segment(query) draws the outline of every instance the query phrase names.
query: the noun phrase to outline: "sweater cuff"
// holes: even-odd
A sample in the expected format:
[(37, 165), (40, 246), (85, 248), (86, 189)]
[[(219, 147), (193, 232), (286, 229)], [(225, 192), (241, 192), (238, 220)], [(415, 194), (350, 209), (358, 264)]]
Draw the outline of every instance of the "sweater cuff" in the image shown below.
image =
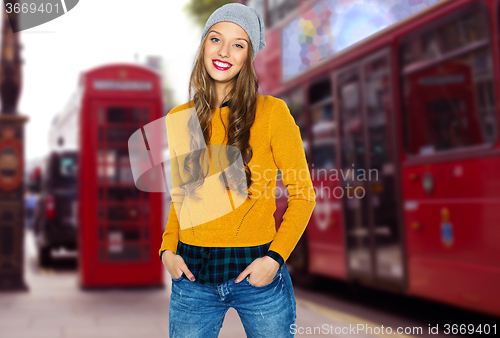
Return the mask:
[(284, 261), (280, 254), (279, 254), (276, 252), (271, 250), (266, 253), (266, 256), (268, 256), (272, 258), (278, 262), (281, 268), (282, 264), (283, 266)]
[(162, 250), (160, 254), (160, 259), (162, 262), (162, 257), (163, 251), (164, 253), (167, 249), (163, 250)]

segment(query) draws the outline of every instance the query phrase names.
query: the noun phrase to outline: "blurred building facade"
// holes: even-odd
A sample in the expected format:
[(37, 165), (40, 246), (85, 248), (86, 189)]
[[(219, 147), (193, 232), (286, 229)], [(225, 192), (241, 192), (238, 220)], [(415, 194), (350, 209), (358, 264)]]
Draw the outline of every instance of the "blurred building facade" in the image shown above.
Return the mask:
[(22, 82), (19, 34), (13, 33), (18, 31), (19, 23), (18, 13), (12, 11), (9, 15), (5, 10), (2, 19), (2, 37), (0, 55), (0, 97), (2, 106), (0, 116), (0, 290), (25, 291), (27, 287), (24, 281), (24, 176), (24, 125), (28, 120), (27, 116), (20, 115), (17, 109), (18, 101), (22, 86)]

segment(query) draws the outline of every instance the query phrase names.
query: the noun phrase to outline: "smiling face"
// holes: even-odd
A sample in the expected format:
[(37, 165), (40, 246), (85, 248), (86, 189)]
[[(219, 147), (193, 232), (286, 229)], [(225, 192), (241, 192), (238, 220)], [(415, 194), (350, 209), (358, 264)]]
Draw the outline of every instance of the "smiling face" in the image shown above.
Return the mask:
[(246, 60), (250, 46), (250, 40), (246, 32), (238, 25), (234, 23), (225, 21), (214, 24), (209, 30), (207, 34), (208, 36), (204, 48), (204, 63), (208, 73), (214, 80), (218, 91), (223, 89), (231, 79), (232, 80), (239, 73)]

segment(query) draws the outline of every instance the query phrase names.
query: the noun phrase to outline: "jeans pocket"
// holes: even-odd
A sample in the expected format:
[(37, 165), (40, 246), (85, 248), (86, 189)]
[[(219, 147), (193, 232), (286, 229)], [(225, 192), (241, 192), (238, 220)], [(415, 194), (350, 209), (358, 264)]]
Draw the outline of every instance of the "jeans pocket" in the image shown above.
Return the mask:
[(294, 303), (296, 302), (295, 298), (295, 294), (293, 284), (287, 267), (286, 262), (283, 265), (283, 280), (289, 291)]
[(172, 276), (172, 281), (175, 282), (181, 281), (183, 279), (183, 275), (182, 275), (178, 278), (173, 278)]
[(281, 267), (280, 267), (270, 283), (266, 284), (262, 286), (257, 286), (250, 283), (249, 278), (250, 275), (246, 275), (248, 276), (243, 280), (250, 286), (256, 288), (264, 288), (269, 286), (274, 283), (277, 279), (281, 278)]

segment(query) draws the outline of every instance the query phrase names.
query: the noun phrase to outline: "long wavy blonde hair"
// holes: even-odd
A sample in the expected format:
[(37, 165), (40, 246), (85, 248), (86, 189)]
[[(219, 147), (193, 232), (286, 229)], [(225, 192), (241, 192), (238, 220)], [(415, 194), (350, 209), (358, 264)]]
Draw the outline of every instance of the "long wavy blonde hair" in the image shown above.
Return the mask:
[[(253, 65), (254, 59), (251, 43), (248, 48), (247, 58), (240, 71), (229, 83), (230, 90), (222, 102), (230, 98), (229, 104), (228, 127), (224, 125), (227, 137), (226, 152), (229, 164), (233, 164), (241, 153), (244, 167), (238, 166), (238, 162), (220, 175), (219, 178), (226, 189), (234, 189), (243, 194), (253, 195), (248, 189), (252, 184), (252, 174), (248, 164), (252, 158), (253, 152), (249, 143), (250, 131), (255, 119), (259, 82)], [(192, 115), (188, 123), (189, 128), (201, 127), (203, 138), (202, 140), (199, 133), (190, 133), (190, 152), (184, 159), (184, 169), (190, 178), (182, 186), (190, 196), (197, 198), (194, 191), (204, 183), (205, 174), (200, 161), (206, 157), (205, 153), (210, 145), (212, 112), (217, 100), (215, 82), (208, 73), (204, 61), (204, 47), (209, 35), (207, 34), (202, 41), (198, 50), (196, 60), (190, 77), (189, 88), (189, 94), (190, 108), (192, 108), (191, 101), (193, 99), (196, 116)], [(240, 173), (245, 170), (245, 179)], [(208, 166), (206, 172), (210, 172)]]

